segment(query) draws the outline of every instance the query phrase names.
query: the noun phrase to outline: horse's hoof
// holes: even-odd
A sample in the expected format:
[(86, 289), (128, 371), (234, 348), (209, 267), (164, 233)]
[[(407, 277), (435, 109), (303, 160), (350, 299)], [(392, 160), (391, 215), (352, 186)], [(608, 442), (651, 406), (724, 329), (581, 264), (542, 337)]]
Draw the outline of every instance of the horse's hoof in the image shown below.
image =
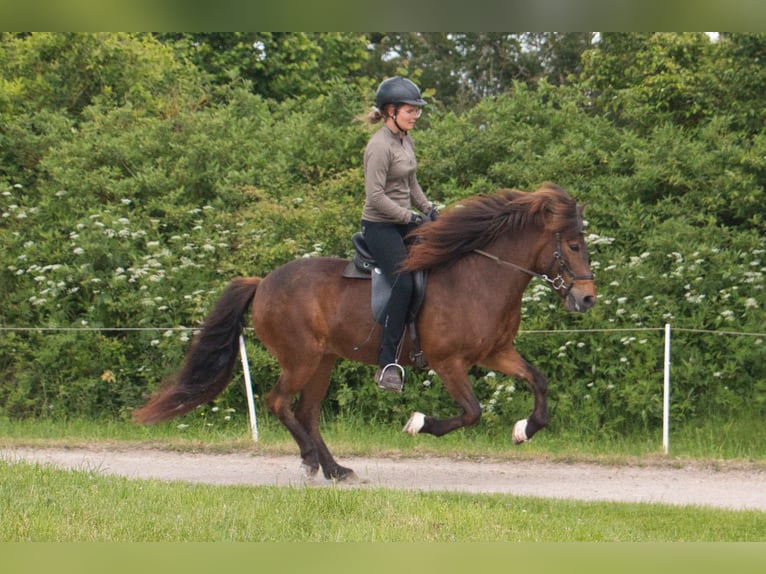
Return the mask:
[(418, 412), (414, 412), (403, 428), (402, 432), (408, 433), (414, 436), (420, 432), (424, 426), (425, 422), (425, 414)]
[(325, 478), (339, 484), (348, 485), (353, 485), (367, 482), (360, 479), (356, 473), (351, 469), (339, 466), (335, 471), (325, 474)]
[(360, 484), (362, 481), (354, 471), (350, 470), (348, 472), (343, 474), (333, 479), (336, 482), (346, 485)]
[(513, 443), (517, 445), (521, 444), (527, 441), (528, 439), (526, 432), (527, 424), (527, 419), (523, 419), (516, 422), (513, 429)]
[(303, 475), (306, 480), (313, 480), (316, 476), (319, 470), (319, 464), (312, 464), (302, 463), (301, 468), (303, 472)]

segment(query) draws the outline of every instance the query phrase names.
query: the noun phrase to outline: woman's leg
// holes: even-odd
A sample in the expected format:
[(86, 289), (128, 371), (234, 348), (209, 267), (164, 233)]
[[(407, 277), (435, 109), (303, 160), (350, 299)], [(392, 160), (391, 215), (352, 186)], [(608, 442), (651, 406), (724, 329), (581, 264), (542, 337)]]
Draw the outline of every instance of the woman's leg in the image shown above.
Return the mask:
[(377, 263), (383, 273), (392, 286), (392, 293), (384, 315), (382, 340), (378, 360), (379, 365), (383, 367), (396, 361), (396, 351), (404, 331), (407, 315), (410, 305), (413, 288), (413, 281), (411, 273), (399, 273), (398, 269), (407, 254), (403, 236), (407, 231), (407, 226), (383, 223), (363, 222), (362, 227), (367, 244)]

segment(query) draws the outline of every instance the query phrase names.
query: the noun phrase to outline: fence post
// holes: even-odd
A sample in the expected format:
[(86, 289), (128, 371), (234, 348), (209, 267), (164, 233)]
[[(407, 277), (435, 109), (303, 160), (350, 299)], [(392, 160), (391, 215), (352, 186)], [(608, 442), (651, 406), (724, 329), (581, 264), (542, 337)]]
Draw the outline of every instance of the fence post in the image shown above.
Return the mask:
[(671, 359), (670, 355), (671, 327), (668, 322), (665, 326), (664, 366), (663, 411), (663, 447), (665, 454), (669, 454), (669, 414), (670, 392), (670, 369)]
[(252, 437), (255, 442), (258, 442), (258, 434), (257, 423), (252, 386), (245, 344), (244, 337), (240, 334), (239, 342), (241, 359), (245, 383)]

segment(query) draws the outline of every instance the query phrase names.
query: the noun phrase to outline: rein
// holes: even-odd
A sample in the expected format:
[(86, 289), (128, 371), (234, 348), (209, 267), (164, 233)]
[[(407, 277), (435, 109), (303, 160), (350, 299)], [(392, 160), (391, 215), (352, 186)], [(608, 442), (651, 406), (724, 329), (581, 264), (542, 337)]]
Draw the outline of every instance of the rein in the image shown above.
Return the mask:
[[(566, 261), (561, 254), (561, 249), (560, 234), (556, 233), (556, 249), (547, 273), (539, 273), (525, 268), (509, 261), (506, 261), (494, 255), (479, 249), (474, 249), (473, 251), (498, 263), (512, 267), (515, 269), (542, 280), (549, 284), (554, 291), (562, 291), (563, 296), (568, 294), (577, 280), (593, 280), (594, 276), (592, 272), (584, 275), (577, 275), (572, 272)], [(556, 276), (552, 278), (549, 275), (558, 260), (560, 270)], [(567, 276), (571, 278), (572, 282), (568, 284), (560, 271), (565, 271)]]

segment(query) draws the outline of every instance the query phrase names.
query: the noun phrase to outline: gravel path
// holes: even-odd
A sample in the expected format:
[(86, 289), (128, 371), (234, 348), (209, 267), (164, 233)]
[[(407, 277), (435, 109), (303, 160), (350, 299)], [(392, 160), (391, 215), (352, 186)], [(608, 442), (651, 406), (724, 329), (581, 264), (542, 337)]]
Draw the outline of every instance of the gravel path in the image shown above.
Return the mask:
[[(474, 493), (505, 493), (515, 495), (594, 501), (613, 501), (706, 506), (739, 510), (746, 509), (766, 511), (766, 468), (727, 468), (722, 464), (714, 468), (695, 463), (673, 466), (618, 466), (526, 460), (496, 462), (455, 460), (443, 458), (400, 459), (355, 457), (338, 461), (354, 469), (361, 480), (358, 484), (343, 485), (344, 489), (377, 487), (427, 491), (456, 491)], [(172, 452), (140, 448), (111, 450), (74, 448), (68, 449), (0, 448), (0, 459), (12, 461), (20, 460), (54, 465), (60, 468), (93, 471), (106, 475), (119, 475), (136, 479), (154, 479), (228, 485), (305, 486), (298, 457), (240, 453), (232, 454), (208, 454)], [(323, 479), (321, 475), (309, 483), (320, 487), (334, 484)]]

